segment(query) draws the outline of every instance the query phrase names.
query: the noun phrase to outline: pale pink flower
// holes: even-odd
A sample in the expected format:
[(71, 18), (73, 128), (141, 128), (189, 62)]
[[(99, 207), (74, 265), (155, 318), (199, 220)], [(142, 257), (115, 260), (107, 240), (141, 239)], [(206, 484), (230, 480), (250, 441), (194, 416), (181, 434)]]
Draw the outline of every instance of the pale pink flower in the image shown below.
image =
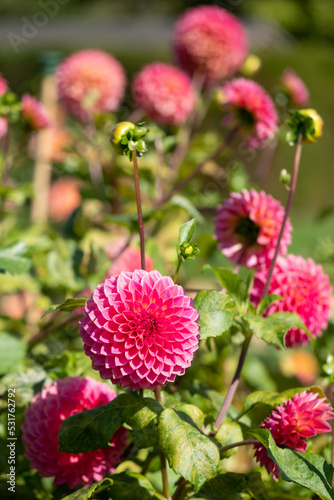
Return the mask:
[(194, 110), (195, 102), (195, 94), (190, 79), (182, 70), (166, 64), (160, 63), (153, 63), (144, 67), (135, 78), (132, 85), (132, 89), (134, 100), (137, 106), (144, 110), (150, 118), (162, 124), (173, 125), (180, 125), (184, 124)]
[[(269, 429), (276, 444), (283, 448), (288, 447), (298, 451), (304, 452), (307, 448), (307, 444), (306, 439), (330, 431), (331, 427), (327, 420), (334, 419), (334, 414), (330, 405), (324, 398), (319, 398), (318, 393), (309, 393), (306, 391), (297, 394), (291, 399), (287, 400), (283, 405), (279, 406), (265, 419), (260, 428)], [(253, 446), (256, 450), (255, 457), (261, 466), (265, 466), (269, 474), (272, 474), (276, 482), (279, 478), (280, 472), (277, 466), (268, 456), (267, 449), (261, 444)]]
[[(259, 192), (253, 189), (249, 191), (244, 189), (241, 193), (233, 193), (218, 206), (215, 221), (215, 234), (218, 246), (226, 257), (239, 264), (249, 267), (269, 266), (274, 254), (285, 211), (279, 202), (263, 191)], [(287, 247), (291, 241), (291, 225), (288, 219), (280, 245), (280, 253), (286, 253)]]
[(283, 73), (280, 80), (286, 93), (290, 100), (292, 105), (299, 108), (307, 107), (309, 103), (309, 92), (305, 84), (301, 78), (295, 73), (295, 71), (289, 68), (286, 68)]
[(0, 139), (6, 135), (8, 130), (8, 120), (6, 118), (2, 117), (0, 117)]
[(111, 55), (100, 50), (89, 49), (77, 52), (65, 59), (59, 66), (56, 73), (59, 94), (61, 101), (65, 108), (70, 114), (79, 119), (85, 121), (89, 121), (95, 113), (101, 112), (117, 110), (123, 98), (126, 84), (125, 72), (121, 64)]
[(47, 128), (51, 126), (52, 122), (51, 118), (48, 112), (42, 103), (35, 98), (27, 94), (22, 96), (21, 105), (21, 111), (23, 116), (27, 121), (32, 128), (36, 130)]
[[(140, 251), (130, 247), (127, 247), (115, 260), (106, 275), (106, 279), (114, 275), (119, 275), (123, 271), (128, 271), (133, 272), (137, 269), (141, 269), (141, 256)], [(153, 261), (149, 255), (145, 255), (145, 270), (149, 272), (153, 270)]]
[(102, 378), (110, 380), (114, 383), (133, 390), (147, 388), (152, 389), (174, 381), (177, 375), (183, 375), (191, 363), (194, 353), (198, 348), (199, 337), (198, 314), (192, 305), (191, 299), (184, 295), (183, 288), (175, 284), (170, 277), (164, 277), (157, 271), (147, 272), (140, 269), (133, 272), (123, 272), (118, 276), (113, 276), (95, 289), (92, 296), (86, 303), (85, 316), (81, 321), (80, 334), (84, 342), (85, 353), (92, 358), (92, 367), (99, 371)]
[(219, 90), (218, 98), (222, 106), (228, 111), (228, 115), (224, 119), (222, 123), (230, 127), (237, 127), (244, 135), (248, 146), (255, 149), (263, 145), (269, 140), (273, 138), (277, 130), (278, 116), (273, 102), (262, 86), (251, 80), (243, 78), (237, 78), (228, 83)]
[(246, 33), (240, 21), (233, 15), (218, 6), (198, 6), (185, 12), (176, 23), (173, 34), (173, 46), (180, 66), (192, 75), (202, 76), (207, 83), (218, 82), (225, 78), (233, 75), (242, 65), (248, 53), (248, 43)]
[(31, 462), (32, 468), (36, 468), (43, 477), (55, 477), (54, 481), (55, 485), (67, 483), (71, 489), (80, 484), (87, 485), (95, 481), (99, 481), (107, 474), (113, 472), (116, 466), (120, 461), (122, 453), (126, 445), (126, 437), (127, 431), (123, 428), (118, 429), (110, 441), (110, 446), (102, 449), (76, 454), (59, 451), (58, 435), (61, 424), (67, 417), (108, 403), (116, 397), (116, 393), (106, 383), (98, 382), (91, 378), (72, 377), (58, 380), (44, 388), (42, 392), (35, 396), (30, 406), (25, 412), (25, 421), (22, 426), (23, 433), (22, 440), (26, 447), (25, 455)]
[[(266, 316), (275, 312), (287, 312), (299, 314), (302, 320), (314, 338), (322, 335), (322, 330), (326, 328), (330, 317), (331, 305), (331, 297), (332, 289), (327, 275), (325, 274), (321, 265), (317, 265), (311, 258), (305, 260), (302, 256), (288, 255), (287, 257), (279, 256), (274, 269), (269, 289), (270, 294), (282, 295), (283, 300), (277, 301), (266, 311)], [(287, 333), (285, 339), (285, 343), (287, 347), (292, 347), (301, 345), (309, 342), (309, 338), (304, 331), (298, 328), (292, 328)], [(263, 269), (259, 269), (255, 274), (254, 284), (252, 292), (252, 302), (257, 305), (267, 278), (267, 270)]]

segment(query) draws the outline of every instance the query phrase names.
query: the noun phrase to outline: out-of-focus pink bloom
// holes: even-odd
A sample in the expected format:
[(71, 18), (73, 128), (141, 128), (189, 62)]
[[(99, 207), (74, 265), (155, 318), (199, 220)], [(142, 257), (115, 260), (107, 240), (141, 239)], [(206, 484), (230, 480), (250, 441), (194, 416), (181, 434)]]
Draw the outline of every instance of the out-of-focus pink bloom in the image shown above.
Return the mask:
[(48, 112), (41, 102), (26, 93), (22, 98), (21, 103), (21, 111), (23, 116), (28, 122), (31, 127), (36, 130), (43, 129), (51, 126), (52, 122)]
[(67, 58), (59, 65), (56, 75), (58, 86), (59, 96), (65, 108), (70, 114), (79, 119), (85, 121), (89, 121), (93, 115), (100, 112), (117, 110), (123, 98), (126, 84), (125, 72), (122, 66), (114, 57), (107, 53), (100, 50), (89, 49), (80, 51), (73, 54)]
[[(330, 405), (324, 398), (319, 398), (317, 393), (309, 393), (305, 391), (300, 394), (296, 394), (293, 398), (287, 401), (282, 405), (277, 407), (264, 421), (259, 427), (269, 429), (275, 442), (282, 448), (288, 447), (303, 452), (307, 449), (307, 439), (318, 434), (329, 432), (331, 427), (327, 420), (334, 419), (334, 414)], [(277, 466), (268, 456), (267, 449), (261, 444), (254, 446), (256, 459), (261, 465), (266, 467), (268, 473), (272, 475), (276, 482), (279, 478), (280, 472)]]
[(134, 99), (137, 106), (141, 108), (147, 113), (149, 117), (161, 124), (174, 125), (180, 125), (186, 122), (186, 121), (193, 111), (195, 104), (195, 94), (190, 79), (184, 72), (179, 69), (169, 65), (160, 63), (153, 63), (144, 67), (136, 77), (133, 82), (132, 89)]
[(4, 95), (9, 90), (7, 82), (3, 77), (1, 73), (0, 76), (0, 96)]
[(59, 222), (66, 220), (73, 211), (81, 205), (81, 197), (79, 189), (79, 184), (76, 179), (68, 178), (63, 178), (53, 182), (50, 189), (49, 198), (49, 212), (50, 216), (54, 221)]
[[(274, 269), (268, 293), (282, 296), (284, 300), (276, 301), (266, 312), (266, 316), (275, 312), (287, 312), (299, 314), (302, 320), (314, 338), (321, 336), (322, 330), (326, 328), (330, 317), (332, 288), (331, 288), (328, 276), (325, 274), (321, 265), (317, 265), (311, 258), (305, 260), (302, 256), (288, 255), (287, 257), (279, 256)], [(287, 347), (293, 347), (309, 343), (309, 338), (303, 330), (294, 327), (287, 332), (285, 339), (285, 343)], [(252, 301), (257, 304), (262, 293), (267, 277), (267, 270), (263, 269), (259, 269), (255, 274), (254, 284), (252, 292)]]
[(107, 474), (113, 472), (120, 459), (126, 444), (126, 437), (127, 431), (123, 428), (118, 429), (110, 441), (110, 446), (106, 448), (77, 454), (63, 452), (59, 451), (58, 435), (60, 427), (64, 419), (83, 411), (98, 407), (108, 403), (116, 397), (116, 393), (106, 383), (98, 382), (91, 378), (72, 377), (58, 380), (44, 388), (42, 392), (35, 396), (30, 406), (25, 412), (25, 421), (22, 427), (23, 433), (22, 440), (26, 447), (25, 455), (31, 462), (31, 466), (37, 469), (43, 477), (50, 477), (55, 476), (54, 483), (59, 484), (67, 483), (71, 489), (81, 484), (88, 485), (93, 482), (101, 480)]
[(255, 149), (263, 145), (269, 140), (273, 138), (277, 130), (278, 117), (272, 100), (262, 87), (254, 81), (243, 78), (237, 78), (220, 88), (218, 96), (219, 101), (223, 107), (227, 109), (228, 113), (223, 122), (226, 126), (236, 127), (242, 132), (246, 139), (247, 145)]
[(199, 342), (198, 312), (193, 308), (191, 299), (184, 295), (183, 288), (175, 284), (170, 277), (164, 277), (157, 271), (147, 272), (140, 269), (133, 272), (123, 272), (118, 276), (114, 276), (98, 286), (86, 304), (84, 317), (81, 321), (80, 334), (84, 342), (85, 353), (91, 358), (93, 368), (99, 371), (102, 378), (109, 379), (114, 383), (133, 390), (147, 388), (152, 389), (174, 381), (177, 375), (182, 375), (190, 365)]
[[(138, 269), (141, 269), (141, 256), (140, 251), (130, 247), (128, 247), (121, 253), (113, 263), (106, 275), (108, 278), (114, 275), (119, 275), (123, 271), (128, 271), (133, 272)], [(145, 270), (149, 272), (153, 270), (153, 261), (149, 255), (145, 255)]]
[(246, 33), (240, 21), (234, 16), (225, 10), (217, 6), (198, 6), (185, 12), (176, 23), (173, 34), (173, 46), (180, 66), (192, 75), (202, 76), (207, 83), (214, 83), (231, 76), (241, 67), (248, 53), (248, 45)]
[[(217, 209), (215, 224), (215, 234), (218, 246), (226, 257), (239, 264), (249, 267), (269, 266), (274, 254), (285, 211), (279, 202), (263, 191), (259, 192), (253, 189), (249, 191), (244, 189), (241, 193), (232, 193)], [(286, 253), (287, 247), (291, 241), (291, 224), (287, 220), (280, 246), (280, 253)]]
[(6, 118), (2, 117), (0, 117), (0, 139), (6, 135), (8, 130), (8, 122)]
[(295, 73), (295, 71), (289, 68), (286, 68), (283, 73), (281, 77), (281, 83), (293, 106), (300, 108), (306, 107), (309, 103), (309, 92), (305, 84), (301, 78)]

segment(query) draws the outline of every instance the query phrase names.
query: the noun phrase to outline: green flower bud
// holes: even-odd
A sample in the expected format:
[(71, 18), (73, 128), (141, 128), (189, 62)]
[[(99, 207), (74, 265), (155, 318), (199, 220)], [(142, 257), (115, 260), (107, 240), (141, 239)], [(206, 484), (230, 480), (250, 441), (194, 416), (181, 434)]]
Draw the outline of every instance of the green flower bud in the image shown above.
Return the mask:
[(302, 134), (302, 139), (303, 143), (314, 143), (322, 134), (323, 125), (323, 121), (317, 112), (313, 109), (304, 109), (300, 110), (291, 110), (289, 113), (290, 117), (287, 121), (287, 125), (291, 128), (288, 132), (286, 137), (289, 144), (293, 145), (297, 143), (299, 134)]
[(149, 130), (141, 123), (137, 126), (130, 122), (119, 122), (113, 129), (110, 139), (110, 141), (115, 152), (120, 155), (124, 155), (128, 156), (131, 161), (134, 153), (132, 152), (136, 151), (138, 158), (141, 158), (147, 150), (146, 144), (143, 138)]
[(115, 152), (121, 156), (124, 152), (124, 147), (128, 142), (128, 141), (132, 136), (131, 134), (129, 138), (127, 136), (135, 127), (134, 123), (123, 121), (115, 125), (113, 129), (111, 134), (110, 141)]
[(287, 172), (287, 170), (286, 169), (282, 169), (280, 173), (279, 180), (285, 187), (290, 188), (291, 178), (291, 174)]
[(188, 259), (194, 259), (200, 252), (198, 248), (197, 244), (188, 242), (186, 242), (181, 245), (179, 253), (179, 257), (184, 261)]

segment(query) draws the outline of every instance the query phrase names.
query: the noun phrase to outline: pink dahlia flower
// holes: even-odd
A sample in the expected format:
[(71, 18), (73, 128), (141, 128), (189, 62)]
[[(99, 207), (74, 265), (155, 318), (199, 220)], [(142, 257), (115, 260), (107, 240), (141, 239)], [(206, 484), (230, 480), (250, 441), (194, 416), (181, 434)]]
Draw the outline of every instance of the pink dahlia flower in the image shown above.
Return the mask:
[(105, 111), (115, 111), (119, 106), (123, 98), (126, 84), (126, 79), (124, 70), (121, 64), (112, 56), (105, 52), (98, 50), (89, 49), (80, 51), (73, 54), (67, 58), (59, 65), (56, 75), (58, 86), (59, 96), (65, 108), (70, 114), (79, 119), (85, 121), (89, 121), (94, 114)]
[(98, 382), (91, 378), (72, 377), (58, 380), (44, 388), (42, 392), (35, 396), (30, 406), (25, 412), (25, 421), (22, 427), (23, 433), (22, 440), (26, 447), (25, 455), (31, 462), (31, 466), (37, 469), (43, 477), (50, 477), (55, 476), (54, 483), (59, 484), (67, 483), (71, 489), (80, 484), (88, 485), (94, 481), (99, 481), (107, 474), (113, 472), (126, 445), (126, 437), (127, 431), (123, 428), (117, 429), (107, 448), (76, 454), (59, 451), (58, 434), (62, 421), (72, 415), (106, 404), (116, 397), (116, 393), (106, 383)]
[[(275, 312), (287, 312), (299, 314), (302, 320), (315, 339), (322, 334), (322, 330), (326, 328), (330, 317), (331, 305), (331, 295), (332, 289), (327, 275), (325, 274), (321, 265), (316, 265), (314, 261), (310, 258), (306, 260), (302, 256), (288, 255), (287, 257), (279, 256), (274, 269), (268, 293), (281, 295), (284, 300), (276, 301), (266, 312), (266, 316)], [(287, 333), (285, 339), (285, 343), (287, 347), (293, 347), (308, 343), (309, 338), (304, 331), (298, 328), (292, 328)], [(267, 270), (260, 269), (255, 274), (254, 284), (252, 292), (252, 301), (257, 304), (262, 293), (267, 276)]]
[(31, 127), (36, 130), (47, 128), (51, 126), (52, 122), (51, 118), (48, 112), (41, 102), (35, 98), (27, 94), (22, 97), (21, 104), (21, 111), (23, 116), (28, 122)]
[[(215, 233), (218, 246), (226, 257), (239, 264), (249, 267), (269, 266), (274, 254), (285, 211), (279, 202), (263, 191), (259, 192), (253, 189), (249, 191), (244, 189), (241, 193), (233, 193), (218, 206), (215, 221)], [(291, 225), (288, 219), (280, 245), (280, 253), (286, 253), (287, 247), (291, 241)]]
[(309, 92), (305, 84), (301, 78), (291, 69), (287, 67), (284, 71), (281, 77), (281, 83), (283, 87), (293, 106), (300, 108), (306, 107), (309, 103)]
[(273, 101), (266, 93), (263, 87), (251, 80), (243, 78), (237, 78), (220, 88), (218, 100), (228, 110), (228, 114), (222, 123), (231, 127), (238, 127), (245, 136), (248, 146), (255, 149), (274, 137), (277, 129), (278, 118)]
[(248, 43), (245, 31), (239, 20), (234, 16), (218, 6), (200, 6), (187, 10), (176, 23), (173, 35), (173, 44), (177, 59), (181, 67), (191, 74), (202, 75), (207, 83), (214, 83), (233, 75), (242, 65), (248, 53)]
[[(334, 414), (330, 405), (324, 398), (319, 398), (317, 393), (310, 393), (304, 391), (276, 408), (264, 421), (259, 427), (269, 429), (276, 444), (283, 448), (288, 447), (303, 452), (307, 450), (307, 439), (318, 434), (329, 432), (331, 427), (327, 420), (334, 419)], [(267, 450), (262, 444), (254, 445), (256, 459), (261, 465), (266, 467), (267, 472), (272, 474), (276, 482), (279, 478), (280, 472), (275, 463), (268, 457)]]
[(86, 304), (84, 317), (81, 321), (80, 335), (83, 339), (85, 352), (92, 360), (92, 367), (99, 371), (102, 378), (109, 379), (114, 383), (133, 390), (147, 388), (152, 389), (174, 381), (177, 375), (182, 375), (190, 365), (199, 342), (198, 312), (193, 308), (191, 299), (184, 295), (183, 288), (175, 284), (170, 277), (164, 277), (157, 271), (147, 272), (140, 269), (133, 272), (123, 272), (118, 276), (114, 276), (98, 286)]
[(186, 121), (193, 111), (195, 104), (195, 94), (190, 79), (182, 70), (166, 64), (158, 63), (153, 63), (144, 67), (136, 77), (133, 82), (132, 89), (134, 99), (137, 106), (141, 108), (148, 114), (150, 118), (162, 124), (173, 125), (180, 125), (186, 122)]
[[(127, 247), (115, 260), (110, 268), (107, 273), (106, 277), (110, 277), (114, 275), (119, 275), (123, 271), (128, 271), (133, 272), (137, 269), (141, 269), (141, 255), (139, 251), (133, 248)], [(145, 269), (149, 272), (153, 271), (153, 262), (151, 258), (147, 254), (145, 257)]]

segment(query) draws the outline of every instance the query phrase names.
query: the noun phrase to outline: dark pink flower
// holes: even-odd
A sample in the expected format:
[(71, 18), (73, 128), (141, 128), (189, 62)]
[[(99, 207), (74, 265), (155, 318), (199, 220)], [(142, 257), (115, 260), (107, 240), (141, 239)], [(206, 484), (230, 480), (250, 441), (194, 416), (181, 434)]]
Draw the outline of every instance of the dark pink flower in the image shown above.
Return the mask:
[[(334, 414), (330, 405), (324, 398), (319, 398), (317, 393), (310, 393), (304, 391), (276, 408), (264, 421), (259, 427), (269, 429), (276, 444), (283, 448), (288, 447), (302, 452), (306, 451), (307, 447), (306, 439), (330, 431), (331, 427), (327, 420), (334, 419)], [(269, 474), (271, 473), (276, 482), (279, 479), (280, 472), (275, 463), (268, 457), (267, 450), (262, 444), (254, 445), (255, 451), (255, 457), (261, 466), (265, 466)]]
[(107, 53), (100, 50), (87, 49), (77, 52), (68, 57), (61, 63), (57, 70), (56, 76), (60, 98), (66, 110), (72, 115), (80, 120), (87, 121), (91, 119), (94, 114), (105, 111), (115, 111), (119, 106), (123, 98), (126, 84), (125, 72), (122, 66), (114, 57)]
[[(217, 209), (215, 224), (215, 233), (218, 246), (226, 257), (239, 264), (249, 267), (269, 266), (274, 254), (285, 211), (279, 202), (263, 191), (259, 192), (253, 189), (249, 191), (244, 189), (241, 193), (232, 193)], [(287, 220), (280, 247), (280, 253), (285, 253), (291, 241), (291, 224)]]
[[(310, 258), (306, 260), (302, 256), (288, 255), (287, 257), (279, 256), (274, 269), (269, 289), (269, 294), (277, 294), (283, 297), (283, 301), (277, 301), (266, 311), (266, 315), (279, 311), (284, 312), (297, 313), (300, 317), (315, 339), (322, 334), (322, 330), (326, 328), (330, 317), (331, 305), (331, 296), (332, 290), (328, 276), (324, 273), (321, 265), (316, 265), (314, 261)], [(309, 342), (309, 338), (304, 331), (298, 328), (292, 328), (287, 333), (285, 339), (285, 343), (287, 347), (292, 347), (301, 345)], [(267, 270), (261, 269), (255, 273), (254, 285), (252, 292), (252, 300), (254, 304), (257, 304), (262, 293), (267, 276)]]
[(283, 88), (290, 100), (292, 105), (296, 107), (301, 108), (306, 107), (309, 103), (309, 92), (305, 84), (301, 78), (295, 73), (295, 71), (289, 68), (286, 68), (283, 73), (281, 77), (281, 83), (283, 86)]
[(195, 104), (195, 94), (190, 79), (184, 72), (179, 69), (169, 65), (160, 63), (153, 63), (144, 67), (136, 77), (133, 82), (132, 89), (133, 95), (136, 105), (144, 110), (150, 118), (162, 124), (179, 125), (184, 124), (193, 111)]
[[(141, 256), (140, 251), (130, 247), (127, 247), (115, 260), (110, 268), (107, 273), (106, 277), (110, 277), (114, 275), (119, 275), (123, 271), (128, 271), (133, 272), (137, 269), (141, 269)], [(153, 271), (153, 263), (152, 258), (145, 254), (145, 268), (147, 272)]]
[(219, 90), (218, 98), (222, 106), (228, 111), (228, 115), (224, 119), (223, 123), (231, 127), (237, 127), (242, 132), (246, 139), (247, 145), (255, 149), (263, 145), (269, 140), (273, 138), (277, 130), (278, 117), (272, 100), (262, 87), (254, 81), (243, 78), (237, 78), (228, 83)]
[(67, 483), (71, 489), (80, 484), (88, 485), (94, 481), (99, 481), (107, 474), (113, 472), (120, 459), (126, 443), (126, 437), (127, 431), (123, 428), (117, 430), (110, 442), (110, 446), (106, 448), (78, 454), (68, 453), (59, 451), (58, 435), (61, 424), (67, 417), (105, 404), (112, 400), (116, 397), (116, 393), (106, 383), (98, 382), (91, 378), (73, 377), (59, 380), (45, 387), (42, 392), (35, 396), (30, 406), (25, 412), (25, 421), (22, 427), (23, 433), (22, 440), (26, 447), (25, 455), (31, 462), (31, 466), (37, 469), (43, 477), (50, 477), (55, 476), (54, 483), (59, 484)]
[(192, 75), (202, 75), (207, 83), (220, 81), (225, 78), (233, 75), (242, 65), (248, 53), (248, 45), (246, 33), (240, 21), (234, 16), (225, 10), (217, 6), (200, 6), (187, 10), (176, 23), (173, 35), (173, 45), (180, 66)]
[(0, 96), (4, 95), (9, 90), (7, 82), (3, 77), (1, 73), (0, 76)]
[(27, 121), (32, 128), (36, 130), (47, 128), (51, 126), (52, 122), (51, 118), (48, 112), (41, 102), (35, 98), (27, 94), (22, 96), (21, 105), (21, 111), (23, 116)]
[(184, 295), (183, 288), (175, 284), (170, 277), (164, 277), (157, 271), (147, 272), (140, 269), (133, 272), (123, 272), (118, 276), (113, 276), (95, 289), (92, 296), (86, 303), (85, 316), (81, 321), (80, 334), (84, 342), (85, 353), (92, 358), (92, 367), (99, 371), (102, 378), (110, 380), (114, 383), (133, 390), (148, 388), (152, 389), (174, 381), (177, 375), (182, 375), (190, 365), (199, 342), (198, 312), (193, 308), (191, 299)]

